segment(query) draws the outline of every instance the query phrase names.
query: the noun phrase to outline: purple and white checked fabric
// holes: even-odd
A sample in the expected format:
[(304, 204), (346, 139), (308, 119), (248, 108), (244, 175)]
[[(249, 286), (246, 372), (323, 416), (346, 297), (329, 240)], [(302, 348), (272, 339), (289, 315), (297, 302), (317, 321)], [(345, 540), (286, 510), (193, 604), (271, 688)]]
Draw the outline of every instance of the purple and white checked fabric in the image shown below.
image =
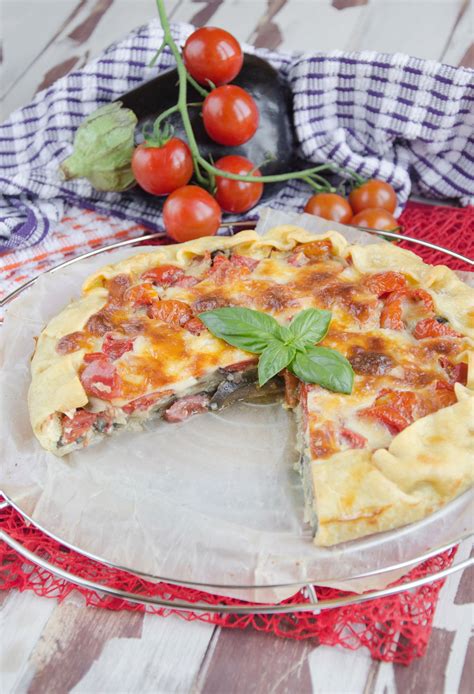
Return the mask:
[[(289, 81), (294, 97), (294, 119), (300, 156), (309, 162), (331, 162), (356, 171), (364, 177), (377, 177), (389, 181), (397, 191), (401, 205), (405, 202), (413, 186), (418, 193), (437, 198), (455, 198), (465, 205), (474, 203), (474, 70), (452, 67), (399, 54), (329, 52), (306, 55), (279, 54), (244, 46), (245, 50), (266, 58)], [(143, 223), (154, 230), (161, 226), (155, 206), (135, 197), (132, 193), (99, 193), (85, 180), (62, 182), (58, 172), (58, 163), (71, 153), (74, 133), (84, 117), (96, 109), (173, 65), (171, 54), (164, 51), (156, 67), (147, 67), (161, 41), (162, 32), (156, 19), (108, 48), (103, 54), (80, 70), (72, 72), (38, 94), (30, 104), (14, 112), (0, 128), (0, 251), (33, 245), (44, 239), (52, 225), (59, 221), (68, 202)], [(277, 209), (300, 210), (308, 196), (308, 188), (300, 182), (290, 182), (270, 203)], [(193, 28), (186, 24), (174, 24), (174, 37), (181, 45)]]

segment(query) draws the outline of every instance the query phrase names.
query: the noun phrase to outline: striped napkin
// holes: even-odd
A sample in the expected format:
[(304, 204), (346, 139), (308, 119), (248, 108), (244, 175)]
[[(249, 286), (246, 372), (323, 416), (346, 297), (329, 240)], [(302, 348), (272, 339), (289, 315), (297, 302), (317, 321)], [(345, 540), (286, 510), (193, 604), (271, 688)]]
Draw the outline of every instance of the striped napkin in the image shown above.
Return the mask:
[[(328, 161), (354, 170), (364, 177), (376, 177), (389, 181), (394, 187), (403, 206), (412, 190), (433, 198), (456, 198), (462, 205), (474, 204), (474, 70), (452, 67), (399, 54), (329, 52), (306, 55), (279, 54), (244, 46), (245, 50), (266, 58), (288, 81), (293, 92), (294, 120), (301, 159), (316, 163)], [(132, 193), (99, 193), (86, 181), (63, 182), (58, 173), (58, 163), (71, 153), (74, 133), (84, 116), (173, 65), (172, 55), (166, 50), (155, 67), (147, 66), (161, 42), (162, 29), (155, 20), (129, 34), (80, 70), (72, 72), (38, 94), (30, 104), (14, 112), (0, 128), (0, 251), (24, 248), (42, 241), (63, 215), (67, 205), (83, 206), (156, 229), (161, 228), (155, 205), (137, 197)], [(277, 209), (300, 210), (308, 196), (308, 188), (300, 182), (291, 182), (277, 194), (271, 205)], [(194, 27), (176, 23), (172, 28), (175, 40), (181, 45)], [(255, 216), (256, 208), (248, 214)]]

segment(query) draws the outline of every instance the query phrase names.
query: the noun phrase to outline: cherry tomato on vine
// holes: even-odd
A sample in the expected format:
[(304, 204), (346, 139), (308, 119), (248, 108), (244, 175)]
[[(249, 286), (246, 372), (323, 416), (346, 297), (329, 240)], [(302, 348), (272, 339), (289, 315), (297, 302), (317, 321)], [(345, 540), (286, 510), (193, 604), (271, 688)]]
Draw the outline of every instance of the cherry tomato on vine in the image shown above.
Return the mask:
[(351, 207), (345, 198), (335, 193), (318, 193), (309, 198), (305, 206), (304, 211), (310, 214), (316, 215), (325, 219), (345, 224), (350, 222), (353, 215)]
[(215, 27), (204, 27), (198, 29), (189, 36), (183, 48), (183, 57), (186, 68), (190, 75), (198, 82), (205, 85), (210, 81), (216, 86), (220, 86), (233, 80), (240, 71), (243, 63), (243, 53), (240, 45), (233, 35), (222, 29)]
[[(224, 211), (234, 213), (241, 213), (247, 211), (257, 204), (261, 197), (263, 192), (263, 184), (256, 182), (249, 182), (234, 180), (227, 178), (216, 176), (216, 187), (215, 198)], [(260, 176), (261, 172), (246, 158), (238, 155), (228, 155), (218, 160), (214, 166), (224, 171), (240, 175), (247, 175)]]
[(169, 195), (163, 207), (163, 220), (166, 231), (171, 238), (178, 242), (186, 241), (204, 236), (214, 235), (221, 224), (221, 210), (215, 199), (205, 190), (198, 186), (190, 185), (178, 189)]
[(139, 145), (134, 151), (132, 158), (132, 171), (139, 185), (148, 192), (155, 195), (166, 195), (188, 183), (193, 173), (193, 163), (191, 153), (187, 144), (179, 138), (171, 138), (161, 146), (151, 146), (144, 143)]
[(372, 179), (351, 191), (349, 195), (349, 202), (355, 215), (365, 209), (374, 209), (372, 208), (385, 209), (392, 214), (395, 210), (397, 205), (397, 197), (394, 188), (388, 183), (384, 181)]
[(223, 145), (233, 146), (240, 145), (248, 141), (256, 132), (259, 121), (259, 113), (258, 108), (252, 96), (243, 89), (235, 85), (225, 85), (215, 89), (208, 95), (204, 101), (202, 112), (204, 125), (207, 134), (216, 142)]
[(382, 208), (372, 208), (363, 210), (354, 216), (351, 221), (351, 225), (359, 226), (384, 231), (395, 231), (399, 226), (397, 221), (390, 212)]

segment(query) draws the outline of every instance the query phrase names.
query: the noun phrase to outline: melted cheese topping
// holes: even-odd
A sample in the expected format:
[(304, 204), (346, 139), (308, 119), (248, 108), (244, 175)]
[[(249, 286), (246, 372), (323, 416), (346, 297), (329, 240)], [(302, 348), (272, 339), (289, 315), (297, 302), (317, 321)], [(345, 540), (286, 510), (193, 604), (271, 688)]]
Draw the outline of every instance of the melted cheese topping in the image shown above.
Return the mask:
[[(121, 408), (137, 398), (161, 392), (183, 394), (215, 371), (249, 359), (249, 355), (212, 336), (196, 318), (200, 312), (223, 306), (243, 306), (272, 314), (282, 324), (288, 323), (297, 312), (308, 307), (332, 310), (331, 330), (321, 344), (340, 351), (353, 363), (356, 375), (353, 395), (334, 394), (317, 386), (303, 387), (301, 397), (305, 418), (305, 442), (313, 458), (322, 458), (349, 447), (386, 447), (394, 434), (384, 423), (360, 416), (360, 411), (373, 405), (375, 397), (384, 390), (433, 390), (437, 380), (447, 380), (446, 372), (440, 364), (440, 356), (453, 364), (466, 347), (465, 339), (449, 336), (417, 341), (411, 333), (419, 321), (433, 314), (423, 303), (403, 298), (404, 331), (380, 328), (385, 300), (367, 286), (367, 277), (350, 262), (310, 243), (291, 250), (259, 249), (253, 254), (218, 253), (213, 257), (208, 252), (191, 260), (184, 266), (157, 266), (155, 279), (147, 272), (142, 276), (136, 271), (116, 274), (102, 282), (108, 296), (106, 305), (89, 319), (84, 330), (63, 337), (56, 349), (69, 353), (83, 348), (87, 354), (107, 352), (107, 340), (131, 340), (123, 354), (106, 357), (112, 360), (119, 387), (104, 404), (104, 408)], [(93, 402), (109, 387), (99, 382)], [(81, 370), (86, 376), (86, 363)]]

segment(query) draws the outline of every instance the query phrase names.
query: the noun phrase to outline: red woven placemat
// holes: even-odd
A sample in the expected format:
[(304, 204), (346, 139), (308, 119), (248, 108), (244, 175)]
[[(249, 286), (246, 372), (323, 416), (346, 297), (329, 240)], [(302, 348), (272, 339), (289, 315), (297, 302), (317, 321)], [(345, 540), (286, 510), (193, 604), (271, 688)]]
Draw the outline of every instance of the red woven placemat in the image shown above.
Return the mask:
[[(284, 637), (298, 639), (313, 638), (326, 645), (340, 645), (353, 650), (365, 646), (375, 659), (406, 664), (425, 653), (432, 627), (434, 612), (443, 580), (417, 589), (347, 607), (325, 610), (317, 614), (297, 612), (284, 615), (233, 615), (183, 612), (134, 604), (116, 598), (104, 597), (90, 590), (79, 588), (24, 560), (4, 543), (0, 542), (0, 589), (32, 590), (38, 595), (63, 600), (72, 590), (79, 590), (88, 605), (114, 610), (146, 611), (165, 616), (173, 612), (188, 620), (199, 620), (230, 628), (250, 627)], [(0, 528), (36, 554), (74, 574), (108, 586), (136, 593), (210, 604), (239, 604), (238, 601), (179, 586), (151, 583), (125, 572), (112, 569), (68, 549), (25, 522), (15, 510), (9, 507), (0, 512)], [(410, 204), (403, 213), (401, 220), (406, 234), (434, 242), (472, 258), (474, 249), (474, 207), (460, 209)], [(401, 582), (438, 572), (452, 564), (456, 550), (452, 549), (429, 560), (409, 572)], [(467, 269), (466, 264), (429, 249), (416, 249), (427, 262), (448, 264), (454, 269)], [(334, 589), (315, 587), (318, 599), (331, 599), (345, 594)], [(307, 598), (300, 592), (285, 602), (297, 605)], [(413, 250), (413, 244), (401, 244)]]

